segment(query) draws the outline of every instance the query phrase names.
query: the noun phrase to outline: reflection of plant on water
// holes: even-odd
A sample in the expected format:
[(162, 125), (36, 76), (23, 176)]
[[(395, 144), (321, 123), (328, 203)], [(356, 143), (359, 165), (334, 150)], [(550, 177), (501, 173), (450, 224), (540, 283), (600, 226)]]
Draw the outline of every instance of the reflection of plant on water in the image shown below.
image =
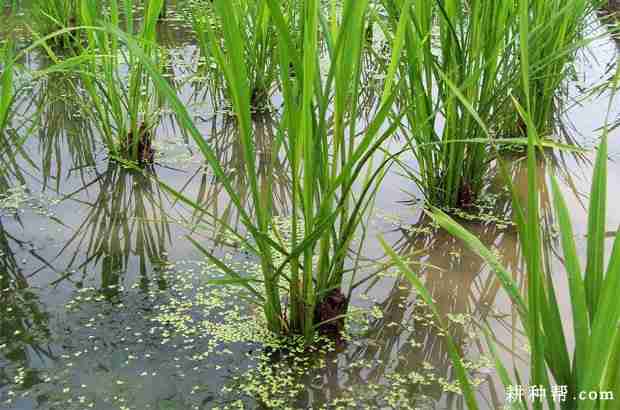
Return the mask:
[[(481, 335), (474, 333), (478, 325), (493, 320), (501, 320), (501, 316), (493, 311), (492, 307), (501, 288), (500, 283), (484, 269), (482, 260), (445, 232), (434, 227), (428, 217), (424, 216), (413, 226), (400, 229), (402, 236), (393, 247), (410, 262), (411, 268), (422, 277), (440, 313), (449, 319), (451, 336), (462, 351), (476, 354), (476, 338)], [(389, 295), (377, 305), (384, 315), (372, 320), (369, 327), (368, 337), (377, 342), (363, 347), (354, 352), (357, 357), (381, 362), (373, 370), (357, 375), (357, 383), (378, 383), (387, 372), (396, 372), (404, 375), (417, 374), (421, 379), (411, 381), (409, 389), (412, 399), (423, 394), (438, 402), (455, 377), (442, 331), (434, 322), (427, 306), (411, 293), (412, 287), (406, 279), (400, 277), (395, 280)], [(477, 225), (477, 232), (485, 243), (495, 243), (509, 263), (517, 264), (519, 254), (513, 232), (509, 229), (499, 229), (493, 224)], [(449, 394), (446, 398), (450, 408), (461, 399), (457, 395)]]
[[(55, 355), (49, 346), (44, 346), (49, 335), (49, 314), (42, 309), (37, 295), (31, 289), (27, 278), (22, 271), (11, 247), (14, 245), (21, 248), (27, 245), (6, 231), (0, 220), (0, 305), (2, 309), (0, 316), (0, 390), (9, 385), (17, 385), (19, 389), (27, 390), (42, 381), (36, 370), (41, 364), (55, 359)], [(20, 383), (14, 383), (17, 377)]]
[[(196, 40), (191, 25), (185, 19), (175, 18), (164, 18), (158, 20), (156, 28), (158, 43), (165, 47), (172, 49), (173, 48), (180, 49), (186, 47), (196, 45)], [(164, 7), (162, 10), (163, 13), (169, 5), (164, 1)]]
[(171, 234), (168, 217), (165, 208), (168, 198), (153, 178), (153, 170), (139, 171), (124, 168), (110, 161), (107, 170), (94, 181), (84, 187), (84, 191), (94, 185), (98, 188), (98, 195), (93, 203), (87, 204), (90, 209), (85, 218), (61, 250), (61, 254), (75, 249), (67, 267), (67, 272), (80, 271), (87, 275), (89, 270), (93, 270), (100, 265), (101, 276), (100, 285), (102, 290), (113, 296), (123, 281), (123, 276), (133, 259), (137, 257), (138, 270), (141, 286), (145, 291), (149, 285), (149, 276), (152, 272), (159, 277), (156, 279), (158, 288), (166, 288), (166, 283), (161, 274), (168, 261), (166, 250), (171, 241)]
[[(1, 207), (8, 206), (8, 214), (14, 218), (19, 226), (23, 225), (19, 212), (27, 200), (25, 184), (27, 174), (22, 168), (22, 162), (32, 162), (22, 145), (34, 126), (28, 115), (34, 104), (28, 96), (27, 78), (16, 73), (16, 63), (12, 61), (14, 57), (13, 45), (9, 43), (0, 49), (0, 124), (0, 199)], [(5, 230), (2, 219), (4, 209), (0, 209), (0, 304), (2, 311), (0, 318), (0, 345), (9, 346), (10, 352), (8, 358), (26, 362), (31, 354), (48, 354), (45, 350), (37, 345), (37, 335), (47, 335), (47, 315), (40, 310), (36, 296), (30, 289), (27, 279), (22, 272), (11, 248), (12, 243), (22, 248), (27, 245)], [(7, 92), (5, 87), (13, 88), (13, 93)]]
[(28, 115), (32, 110), (34, 103), (28, 96), (28, 87), (29, 77), (20, 74), (19, 64), (15, 60), (15, 51), (13, 42), (8, 42), (0, 45), (0, 194), (12, 186), (11, 179), (15, 179), (20, 183), (24, 183), (23, 173), (18, 163), (19, 157), (28, 160), (28, 154), (21, 148), (33, 125), (32, 116)]
[(14, 146), (11, 142), (11, 137), (4, 135), (0, 132), (0, 167), (2, 168), (0, 171), (0, 195), (6, 194), (9, 189), (13, 186), (15, 181), (24, 184), (24, 178), (21, 169), (16, 160), (17, 154), (14, 149), (10, 148)]
[[(204, 169), (199, 169), (186, 184), (187, 186), (196, 178), (201, 178), (191, 219), (186, 223), (195, 228), (201, 225), (200, 234), (205, 234), (203, 228), (214, 234), (211, 238), (217, 243), (230, 237), (229, 233), (242, 231), (238, 214), (229, 200), (222, 185)], [(270, 184), (276, 207), (273, 212), (277, 215), (288, 215), (291, 200), (291, 181), (286, 160), (277, 156), (271, 149), (277, 133), (276, 119), (269, 115), (264, 114), (253, 117), (254, 134), (256, 137), (259, 186)], [(244, 171), (243, 154), (236, 122), (233, 118), (224, 115), (211, 117), (211, 130), (209, 138), (228, 180), (235, 188), (248, 211), (253, 212), (248, 201), (249, 189), (249, 182)]]
[[(38, 85), (37, 91), (37, 103), (41, 112), (39, 132), (39, 149), (41, 157), (41, 171), (44, 187), (55, 181), (53, 188), (58, 192), (63, 178), (70, 178), (75, 171), (84, 179), (84, 170), (95, 164), (96, 141), (92, 127), (85, 117), (81, 116), (79, 100), (76, 96), (78, 90), (76, 85), (79, 80), (74, 74), (60, 72), (48, 74)], [(67, 161), (71, 167), (63, 174), (63, 165)], [(68, 154), (68, 159), (64, 156)]]
[[(442, 329), (435, 323), (428, 307), (412, 291), (412, 286), (405, 278), (396, 277), (384, 298), (376, 303), (377, 316), (371, 315), (362, 343), (352, 345), (343, 353), (347, 356), (331, 363), (336, 357), (327, 360), (328, 366), (319, 372), (322, 380), (321, 388), (312, 390), (314, 402), (328, 402), (351, 386), (362, 386), (366, 389), (376, 388), (387, 382), (398, 384), (409, 402), (425, 406), (441, 401), (446, 408), (464, 408), (462, 397), (454, 392), (455, 376)], [(423, 215), (415, 225), (398, 228), (399, 238), (393, 246), (410, 264), (412, 270), (420, 275), (433, 298), (440, 313), (446, 317), (453, 340), (470, 359), (470, 370), (482, 389), (486, 389), (493, 408), (500, 406), (504, 399), (503, 386), (496, 384), (490, 373), (491, 366), (481, 328), (493, 328), (498, 338), (498, 346), (512, 358), (516, 366), (523, 365), (524, 352), (518, 341), (523, 336), (514, 309), (509, 305), (502, 308), (502, 286), (483, 261), (463, 243), (432, 223), (431, 218)], [(499, 251), (504, 265), (510, 267), (510, 272), (523, 272), (522, 256), (515, 227), (509, 222), (500, 221), (492, 215), (507, 215), (511, 214), (510, 195), (505, 193), (494, 196), (491, 209), (485, 209), (487, 215), (463, 221), (483, 242)], [(554, 224), (546, 181), (543, 174), (539, 180), (544, 231), (547, 238), (544, 259), (547, 264), (557, 259), (557, 241), (552, 233)], [(510, 168), (518, 192), (527, 176), (518, 160)], [(369, 277), (366, 281), (364, 294), (373, 294), (373, 290), (385, 283), (385, 279)], [(526, 277), (522, 275), (514, 278), (523, 290), (526, 286)], [(372, 364), (372, 366), (351, 367), (351, 363)], [(382, 294), (387, 290), (381, 287), (377, 293)]]

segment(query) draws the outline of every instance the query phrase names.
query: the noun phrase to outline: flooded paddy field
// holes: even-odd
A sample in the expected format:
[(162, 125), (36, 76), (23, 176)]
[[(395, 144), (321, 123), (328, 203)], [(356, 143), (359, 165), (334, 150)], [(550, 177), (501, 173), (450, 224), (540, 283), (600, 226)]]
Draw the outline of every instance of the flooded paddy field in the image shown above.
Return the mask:
[[(591, 260), (592, 193), (607, 199), (606, 217), (600, 221), (607, 278), (615, 277), (612, 253), (620, 224), (620, 153), (619, 102), (614, 85), (620, 48), (613, 20), (598, 12), (587, 13), (584, 38), (564, 72), (550, 130), (549, 142), (531, 162), (535, 103), (519, 137), (498, 143), (499, 131), (485, 136), (478, 120), (494, 130), (504, 120), (497, 109), (475, 116), (464, 87), (427, 85), (429, 102), (439, 93), (454, 93), (433, 123), (438, 135), (451, 127), (452, 104), (464, 128), (472, 129), (462, 150), (470, 155), (478, 145), (486, 146), (484, 177), (477, 190), (473, 181), (455, 192), (453, 204), (440, 205), (435, 192), (421, 180), (430, 159), (444, 154), (424, 153), (411, 125), (420, 113), (401, 115), (414, 105), (406, 91), (390, 94), (390, 89), (411, 86), (398, 63), (399, 26), (408, 24), (401, 14), (391, 23), (386, 2), (372, 2), (365, 11), (338, 1), (303, 1), (301, 48), (315, 46), (316, 55), (286, 62), (296, 85), (286, 86), (284, 69), (260, 70), (283, 63), (272, 57), (247, 66), (248, 89), (233, 87), (235, 44), (221, 45), (224, 64), (217, 59), (218, 22), (200, 20), (202, 7), (231, 24), (223, 1), (219, 9), (196, 2), (167, 2), (161, 15), (140, 2), (118, 13), (122, 22), (108, 32), (84, 29), (83, 46), (31, 46), (44, 36), (31, 16), (38, 2), (5, 6), (0, 33), (16, 63), (2, 60), (2, 72), (15, 71), (1, 90), (15, 92), (0, 143), (0, 192), (0, 409), (471, 409), (458, 369), (463, 368), (479, 409), (524, 408), (510, 402), (499, 364), (531, 381), (533, 348), (515, 301), (493, 266), (432, 216), (440, 207), (488, 248), (510, 275), (517, 291), (532, 300), (527, 281), (532, 279), (511, 193), (525, 202), (535, 192), (538, 200), (540, 259), (567, 336), (562, 342), (572, 353), (576, 347), (571, 284), (552, 180), (556, 179), (564, 199), (579, 261)], [(252, 36), (284, 34), (254, 24), (278, 14), (265, 2), (244, 0), (238, 15), (258, 13), (257, 21), (248, 18)], [(612, 349), (601, 382), (591, 388), (620, 393), (620, 375), (612, 368), (620, 358)], [(353, 144), (376, 127), (381, 142), (362, 165)], [(328, 96), (314, 89), (314, 105), (288, 108), (313, 82), (302, 79), (313, 74)], [(72, 26), (76, 32), (99, 23), (84, 0)], [(365, 35), (334, 59), (338, 29)], [(275, 332), (268, 308), (270, 281), (275, 287), (280, 311)], [(433, 298), (430, 305), (397, 261), (403, 261)], [(590, 190), (603, 162), (607, 173), (603, 193)], [(264, 280), (267, 259), (287, 273)], [(324, 176), (355, 164), (340, 176), (348, 190)], [(360, 44), (359, 64), (349, 73), (337, 69), (355, 58)], [(322, 262), (340, 279), (322, 281)], [(550, 386), (563, 385), (549, 360)], [(125, 39), (117, 30), (143, 34), (141, 42)], [(181, 114), (167, 90), (172, 89), (188, 115)], [(603, 137), (608, 143), (606, 157), (596, 162)], [(600, 410), (620, 408), (610, 400), (596, 404)], [(322, 29), (315, 40), (307, 26), (313, 21)], [(285, 61), (282, 43), (269, 50)], [(114, 81), (126, 81), (115, 102)], [(313, 244), (291, 257), (303, 239)], [(370, 183), (370, 178), (387, 157), (390, 161)], [(339, 16), (342, 27), (331, 26), (332, 11)], [(348, 81), (360, 85), (353, 90), (337, 88)], [(224, 43), (240, 33), (223, 30)], [(608, 342), (620, 347), (618, 329)], [(252, 102), (243, 117), (242, 98)], [(104, 59), (116, 53), (123, 56), (112, 63)], [(460, 354), (460, 367), (454, 363), (453, 348)], [(321, 17), (312, 21), (312, 4)], [(299, 294), (309, 296), (295, 308)], [(317, 62), (318, 75), (307, 68)], [(306, 319), (296, 323), (295, 311)], [(390, 103), (390, 114), (379, 117)]]

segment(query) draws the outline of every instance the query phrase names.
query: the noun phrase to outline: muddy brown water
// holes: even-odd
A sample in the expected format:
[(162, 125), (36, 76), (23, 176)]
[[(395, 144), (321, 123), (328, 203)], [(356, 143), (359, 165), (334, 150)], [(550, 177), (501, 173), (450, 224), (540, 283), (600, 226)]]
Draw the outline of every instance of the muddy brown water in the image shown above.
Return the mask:
[[(80, 109), (70, 97), (69, 79), (61, 75), (35, 82), (21, 113), (24, 119), (32, 118), (37, 107), (42, 107), (42, 124), (24, 144), (30, 161), (20, 160), (11, 175), (12, 199), (0, 212), (0, 409), (152, 409), (321, 407), (465, 409), (462, 398), (454, 391), (453, 374), (443, 339), (409, 284), (398, 276), (381, 274), (382, 252), (375, 237), (382, 234), (424, 280), (441, 313), (451, 318), (454, 338), (474, 364), (482, 408), (495, 409), (503, 404), (505, 393), (489, 363), (479, 327), (486, 326), (502, 341), (499, 351), (506, 365), (527, 371), (524, 360), (527, 355), (516, 316), (498, 281), (481, 259), (443, 231), (433, 228), (421, 210), (421, 198), (413, 183), (394, 170), (385, 179), (372, 214), (352, 297), (361, 319), (353, 321), (351, 340), (342, 351), (323, 354), (324, 365), (283, 376), (298, 364), (282, 361), (273, 365), (274, 374), (264, 369), (262, 343), (246, 335), (252, 332), (252, 309), (244, 307), (233, 291), (217, 291), (203, 285), (204, 258), (186, 238), (187, 234), (211, 244), (214, 236), (196, 227), (197, 215), (162, 189), (154, 179), (162, 180), (218, 215), (225, 215), (233, 226), (239, 224), (219, 186), (202, 166), (198, 149), (183, 136), (171, 115), (164, 114), (155, 142), (158, 155), (154, 169), (142, 175), (111, 163), (88, 120), (75, 115)], [(564, 314), (570, 314), (557, 235), (548, 197), (548, 172), (558, 174), (571, 211), (579, 253), (584, 257), (592, 153), (605, 120), (608, 94), (581, 100), (581, 89), (600, 82), (618, 57), (614, 41), (604, 38), (595, 41), (577, 63), (577, 80), (570, 85), (573, 99), (565, 118), (571, 141), (591, 151), (583, 156), (566, 153), (552, 155), (540, 168), (541, 220), (549, 263), (553, 266), (561, 290), (558, 296)], [(245, 185), (235, 141), (235, 129), (224, 113), (216, 114), (201, 82), (189, 82), (198, 52), (190, 33), (173, 6), (158, 31), (174, 57), (169, 72), (206, 138), (216, 147), (232, 182), (242, 189)], [(510, 220), (511, 208), (501, 179), (494, 177), (488, 189), (485, 213), (475, 221), (463, 221), (484, 243), (495, 248), (522, 288), (526, 288), (519, 242)], [(620, 132), (610, 135), (608, 212), (606, 227), (610, 237), (619, 227)], [(285, 214), (291, 196), (284, 162), (273, 171), (280, 212)], [(506, 155), (516, 185), (524, 196), (528, 185), (521, 155)], [(273, 119), (263, 118), (254, 125), (267, 144), (274, 131)], [(219, 249), (221, 255), (252, 267), (252, 259), (230, 247)], [(42, 55), (32, 54), (23, 62), (34, 69), (48, 64)], [(241, 306), (237, 316), (223, 314), (233, 303)], [(618, 118), (620, 105), (613, 104), (612, 118)]]

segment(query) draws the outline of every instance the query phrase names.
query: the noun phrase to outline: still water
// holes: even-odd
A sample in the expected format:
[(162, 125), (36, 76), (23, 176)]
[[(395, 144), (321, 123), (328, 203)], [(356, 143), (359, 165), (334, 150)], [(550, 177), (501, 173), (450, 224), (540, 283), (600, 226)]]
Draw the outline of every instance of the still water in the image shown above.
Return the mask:
[[(198, 151), (166, 111), (157, 133), (155, 167), (143, 172), (124, 168), (106, 158), (106, 152), (88, 118), (81, 117), (71, 74), (59, 73), (34, 81), (20, 101), (20, 121), (27, 123), (40, 114), (41, 124), (31, 129), (20, 160), (7, 166), (9, 191), (0, 200), (0, 409), (51, 409), (351, 408), (465, 409), (440, 329), (408, 283), (385, 266), (386, 260), (376, 238), (381, 234), (424, 280), (442, 314), (449, 318), (451, 334), (466, 354), (480, 396), (488, 409), (500, 408), (506, 395), (494, 372), (480, 328), (489, 327), (502, 343), (497, 347), (506, 363), (525, 370), (526, 349), (516, 315), (498, 281), (481, 260), (453, 237), (432, 225), (421, 209), (421, 196), (411, 181), (392, 168), (379, 194), (348, 276), (353, 303), (346, 344), (311, 354), (273, 353), (279, 345), (266, 334), (260, 314), (244, 302), (240, 291), (207, 285), (206, 279), (219, 274), (186, 237), (191, 235), (230, 262), (252, 272), (257, 263), (219, 233), (217, 226), (204, 224), (204, 217), (172, 196), (158, 181), (163, 181), (232, 226), (240, 225), (220, 186), (201, 160)], [(617, 58), (618, 43), (604, 35), (579, 57), (563, 125), (565, 141), (587, 149), (586, 154), (564, 153), (550, 155), (540, 166), (541, 212), (548, 260), (560, 279), (564, 277), (546, 175), (557, 173), (571, 209), (580, 254), (585, 254), (586, 212), (593, 157), (609, 100), (605, 94), (582, 99), (580, 91), (604, 81)], [(243, 175), (235, 124), (221, 107), (214, 105), (214, 94), (196, 72), (198, 50), (180, 11), (173, 6), (158, 28), (160, 40), (171, 52), (167, 75), (177, 87), (205, 138), (214, 146), (232, 183), (242, 191), (248, 182)], [(494, 247), (521, 287), (526, 286), (519, 242), (511, 218), (510, 199), (499, 174), (486, 189), (485, 200), (475, 217), (464, 216), (462, 222), (486, 244)], [(617, 131), (610, 137), (608, 237), (619, 227), (620, 138)], [(285, 162), (273, 169), (280, 213), (285, 215), (290, 201), (290, 183)], [(277, 111), (256, 118), (254, 125), (261, 144), (267, 146), (274, 137)], [(515, 184), (525, 196), (527, 185), (522, 154), (504, 154)], [(43, 54), (31, 53), (22, 63), (37, 70), (51, 64)], [(21, 25), (6, 35), (26, 36)], [(568, 300), (565, 287), (557, 299)], [(372, 105), (372, 84), (369, 80), (369, 100)], [(615, 103), (612, 119), (620, 113)], [(369, 64), (368, 79), (374, 78)]]

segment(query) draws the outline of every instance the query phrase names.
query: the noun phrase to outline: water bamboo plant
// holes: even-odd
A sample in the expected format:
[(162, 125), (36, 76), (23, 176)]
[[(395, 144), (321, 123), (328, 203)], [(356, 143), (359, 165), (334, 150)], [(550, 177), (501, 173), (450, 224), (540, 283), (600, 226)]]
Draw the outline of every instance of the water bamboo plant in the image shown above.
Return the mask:
[[(89, 56), (81, 70), (81, 78), (84, 91), (88, 98), (83, 105), (86, 115), (93, 120), (112, 158), (140, 164), (152, 163), (154, 154), (152, 142), (159, 120), (160, 102), (155, 87), (140, 62), (131, 51), (127, 51), (113, 34), (95, 26), (121, 27), (121, 10), (128, 31), (133, 33), (133, 2), (122, 2), (122, 11), (117, 0), (112, 0), (104, 18), (99, 20), (102, 5), (92, 0), (82, 0), (80, 9), (83, 24), (87, 26), (87, 46), (81, 51), (83, 55)], [(156, 26), (163, 0), (155, 0), (147, 3), (143, 25), (137, 34), (141, 52), (156, 60), (158, 56), (156, 42)]]
[[(580, 264), (569, 212), (556, 177), (551, 176), (554, 209), (558, 224), (564, 259), (564, 267), (569, 289), (571, 317), (563, 316), (556, 296), (558, 286), (554, 281), (552, 269), (544, 263), (542, 235), (539, 226), (539, 193), (537, 189), (537, 158), (545, 154), (540, 148), (535, 121), (536, 110), (532, 110), (534, 95), (530, 95), (530, 71), (527, 66), (528, 32), (527, 20), (522, 17), (520, 26), (521, 56), (526, 65), (522, 67), (522, 82), (525, 93), (525, 109), (514, 103), (524, 122), (528, 137), (528, 189), (527, 202), (523, 204), (512, 185), (513, 208), (526, 264), (527, 282), (527, 294), (522, 296), (508, 271), (503, 267), (496, 255), (484, 246), (479, 240), (440, 210), (432, 211), (433, 218), (444, 228), (463, 241), (491, 265), (516, 308), (531, 349), (529, 385), (542, 386), (550, 392), (551, 376), (558, 386), (568, 386), (567, 400), (556, 404), (549, 396), (531, 403), (534, 409), (550, 408), (573, 409), (612, 409), (620, 396), (620, 305), (616, 304), (617, 290), (620, 285), (620, 229), (610, 234), (615, 239), (606, 267), (606, 222), (608, 127), (604, 128), (595, 163), (589, 204), (585, 271)], [(610, 392), (617, 400), (581, 400), (579, 393), (592, 391)], [(608, 109), (609, 114), (620, 79), (619, 70), (611, 86), (613, 90)], [(521, 0), (520, 5), (520, 16), (529, 15), (528, 2)], [(509, 377), (498, 360), (498, 367), (504, 383), (510, 383)], [(571, 318), (572, 331), (568, 334), (563, 323)], [(523, 401), (518, 401), (516, 408), (530, 407)], [(522, 380), (517, 372), (514, 380)]]
[[(210, 145), (195, 127), (182, 103), (142, 52), (142, 57), (157, 86), (200, 148), (208, 165), (235, 205), (249, 239), (241, 232), (233, 232), (246, 248), (256, 255), (261, 267), (261, 276), (249, 276), (226, 265), (197, 242), (195, 243), (228, 277), (219, 283), (241, 285), (262, 306), (268, 328), (279, 335), (302, 335), (307, 344), (313, 343), (317, 329), (340, 330), (347, 304), (341, 286), (349, 246), (382, 177), (387, 159), (373, 164), (370, 160), (395, 129), (395, 125), (385, 126), (393, 101), (391, 89), (387, 87), (382, 103), (371, 122), (360, 130), (356, 124), (360, 86), (360, 67), (368, 0), (348, 0), (344, 2), (340, 23), (327, 31), (320, 23), (320, 1), (303, 0), (303, 47), (298, 49), (291, 38), (284, 10), (275, 0), (268, 0), (267, 5), (277, 31), (279, 68), (284, 108), (270, 158), (285, 156), (291, 167), (293, 201), (290, 215), (286, 216), (289, 233), (283, 232), (273, 212), (273, 194), (270, 184), (259, 185), (256, 141), (252, 125), (251, 104), (252, 100), (242, 34), (238, 24), (223, 25), (224, 46), (210, 34), (210, 51), (225, 76), (239, 129), (245, 171), (248, 176), (252, 214), (247, 212), (238, 194), (226, 179), (224, 172)], [(243, 10), (225, 0), (214, 0), (214, 10), (222, 21), (238, 21)], [(319, 63), (319, 33), (330, 43), (328, 71), (324, 74)], [(120, 31), (116, 33), (127, 40), (133, 52), (140, 54), (139, 46)]]
[[(193, 6), (191, 16), (193, 25), (204, 62), (203, 66), (206, 75), (212, 77), (211, 82), (218, 88), (222, 88), (220, 97), (225, 98), (228, 102), (232, 102), (231, 92), (227, 89), (226, 82), (210, 50), (212, 38), (222, 38), (224, 25), (235, 24), (239, 26), (238, 31), (242, 38), (243, 54), (246, 65), (251, 98), (252, 109), (257, 112), (270, 110), (270, 98), (274, 90), (273, 87), (278, 78), (277, 31), (266, 0), (237, 0), (230, 4), (238, 11), (234, 20), (221, 20), (211, 1), (204, 0)], [(287, 21), (293, 30), (295, 1), (287, 2), (280, 7), (286, 8)], [(231, 46), (227, 42), (223, 42), (222, 47)]]
[[(521, 41), (519, 47), (527, 51), (519, 62), (519, 66), (527, 68), (530, 79), (527, 92), (532, 97), (531, 104), (533, 122), (537, 129), (537, 134), (543, 137), (553, 134), (557, 127), (559, 117), (562, 115), (567, 95), (567, 84), (566, 79), (571, 77), (572, 64), (579, 50), (589, 42), (587, 28), (594, 14), (605, 2), (600, 0), (552, 0), (548, 1), (536, 1), (528, 3), (528, 14), (519, 14), (519, 27), (525, 26), (529, 29), (526, 41)], [(505, 130), (513, 130), (524, 136), (528, 134), (520, 115), (516, 114), (507, 118), (513, 123), (506, 125)], [(523, 106), (526, 93), (523, 83), (518, 81), (513, 92)]]
[[(9, 146), (6, 142), (5, 129), (9, 121), (9, 117), (13, 101), (12, 66), (12, 59), (9, 53), (9, 45), (5, 45), (0, 51), (0, 67), (2, 71), (0, 73), (0, 140), (4, 148)], [(4, 172), (0, 172), (0, 193), (5, 191), (8, 187), (8, 183)], [(4, 164), (5, 156), (4, 149), (0, 150), (0, 160)]]
[[(79, 23), (79, 0), (35, 0), (31, 6), (33, 27), (36, 33), (40, 36), (45, 36), (63, 29), (76, 27)], [(61, 47), (71, 47), (75, 42), (77, 38), (77, 32), (73, 31), (69, 31), (50, 39), (51, 44)]]
[[(471, 2), (460, 0), (434, 1), (412, 0), (385, 0), (383, 4), (388, 14), (388, 23), (384, 30), (396, 49), (402, 49), (402, 64), (392, 61), (390, 69), (397, 69), (407, 83), (400, 101), (401, 109), (407, 112), (407, 122), (402, 133), (416, 160), (415, 166), (404, 166), (407, 172), (418, 185), (428, 203), (445, 208), (464, 208), (472, 205), (479, 197), (492, 157), (489, 153), (488, 136), (480, 126), (472, 112), (489, 124), (499, 120), (509, 99), (506, 91), (514, 82), (514, 62), (511, 56), (514, 48), (513, 31), (515, 12), (511, 2)], [(465, 100), (457, 98), (455, 88), (464, 96)]]

